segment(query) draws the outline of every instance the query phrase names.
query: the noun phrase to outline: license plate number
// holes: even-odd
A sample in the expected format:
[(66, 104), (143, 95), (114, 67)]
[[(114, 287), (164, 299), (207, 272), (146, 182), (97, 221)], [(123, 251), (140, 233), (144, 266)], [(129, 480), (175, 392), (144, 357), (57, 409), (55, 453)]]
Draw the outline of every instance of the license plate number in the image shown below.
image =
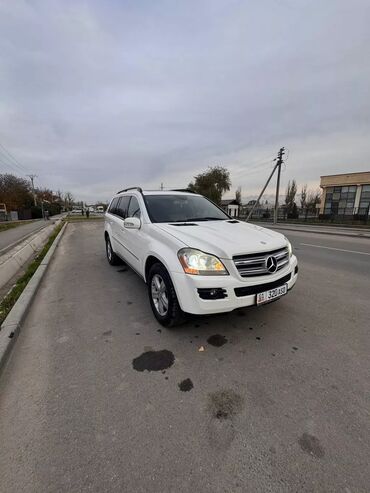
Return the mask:
[(263, 292), (257, 294), (257, 299), (256, 301), (257, 305), (263, 304), (268, 302), (276, 298), (278, 298), (286, 294), (287, 292), (287, 284), (282, 285), (282, 286)]

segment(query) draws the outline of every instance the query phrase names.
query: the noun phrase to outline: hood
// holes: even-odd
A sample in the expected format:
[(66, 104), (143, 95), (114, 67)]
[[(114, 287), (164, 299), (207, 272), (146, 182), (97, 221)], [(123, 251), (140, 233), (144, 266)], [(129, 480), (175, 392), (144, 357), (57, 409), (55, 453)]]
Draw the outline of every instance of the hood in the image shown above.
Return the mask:
[(286, 246), (286, 240), (283, 235), (274, 231), (258, 226), (243, 222), (237, 222), (233, 223), (226, 221), (205, 221), (203, 222), (191, 223), (195, 225), (186, 225), (166, 223), (155, 223), (158, 228), (174, 237), (189, 247), (201, 250), (207, 253), (214, 254), (220, 258), (231, 259), (234, 255), (238, 255), (268, 251), (280, 248)]

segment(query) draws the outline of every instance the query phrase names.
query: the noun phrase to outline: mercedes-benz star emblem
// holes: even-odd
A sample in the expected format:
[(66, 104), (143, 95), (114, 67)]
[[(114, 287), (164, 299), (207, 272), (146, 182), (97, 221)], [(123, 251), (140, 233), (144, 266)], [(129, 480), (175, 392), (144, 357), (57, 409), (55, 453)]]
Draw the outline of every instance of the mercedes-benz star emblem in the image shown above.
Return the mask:
[(275, 273), (277, 269), (277, 261), (275, 257), (271, 256), (266, 259), (266, 269), (267, 269), (269, 273)]

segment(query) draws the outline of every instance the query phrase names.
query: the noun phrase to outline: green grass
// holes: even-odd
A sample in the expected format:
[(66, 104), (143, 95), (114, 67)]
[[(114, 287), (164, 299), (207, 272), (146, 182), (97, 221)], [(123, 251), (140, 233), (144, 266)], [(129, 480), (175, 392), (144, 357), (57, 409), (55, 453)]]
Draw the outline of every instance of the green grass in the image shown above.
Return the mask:
[(34, 220), (28, 220), (26, 221), (8, 222), (1, 222), (0, 225), (0, 232), (15, 228), (29, 223), (34, 222)]
[(38, 254), (28, 267), (24, 275), (17, 281), (15, 285), (11, 290), (0, 303), (0, 325), (1, 325), (18, 299), (42, 261), (52, 244), (58, 234), (62, 228), (64, 223), (63, 222), (56, 227), (43, 248)]

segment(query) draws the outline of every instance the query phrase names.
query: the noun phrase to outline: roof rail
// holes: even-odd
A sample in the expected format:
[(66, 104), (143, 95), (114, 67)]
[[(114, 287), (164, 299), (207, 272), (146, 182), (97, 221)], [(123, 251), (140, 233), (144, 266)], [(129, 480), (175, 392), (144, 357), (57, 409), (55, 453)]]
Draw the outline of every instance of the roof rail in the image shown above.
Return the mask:
[(173, 189), (168, 191), (182, 192), (193, 193), (195, 194), (198, 193), (190, 189)]
[(142, 188), (138, 187), (130, 187), (125, 189), (124, 189), (117, 192), (117, 194), (120, 193), (126, 192), (130, 190), (136, 190), (142, 194)]

